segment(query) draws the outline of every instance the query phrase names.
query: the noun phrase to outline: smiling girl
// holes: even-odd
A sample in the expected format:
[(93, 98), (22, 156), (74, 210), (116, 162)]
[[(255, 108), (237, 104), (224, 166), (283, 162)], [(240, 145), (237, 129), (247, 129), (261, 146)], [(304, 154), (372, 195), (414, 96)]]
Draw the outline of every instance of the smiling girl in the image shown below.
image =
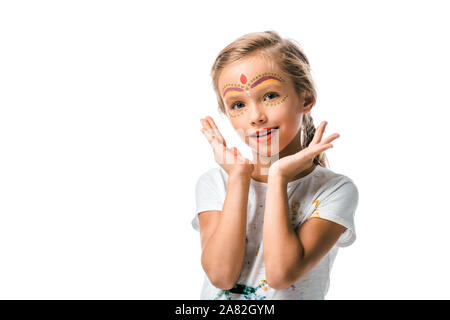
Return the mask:
[(220, 111), (226, 115), (234, 129), (252, 151), (253, 160), (246, 159), (236, 148), (229, 148), (211, 116), (201, 119), (202, 131), (210, 144), (218, 167), (210, 169), (200, 176), (196, 185), (196, 210), (192, 225), (200, 233), (202, 253), (200, 262), (206, 274), (200, 299), (324, 299), (329, 287), (330, 271), (339, 247), (349, 246), (355, 239), (354, 215), (358, 202), (358, 190), (351, 178), (328, 169), (325, 151), (334, 146), (330, 143), (340, 136), (336, 133), (323, 138), (327, 121), (321, 122), (316, 131), (310, 112), (316, 101), (316, 92), (310, 72), (309, 62), (300, 47), (291, 40), (283, 39), (274, 31), (246, 34), (223, 49), (214, 62), (211, 73)]

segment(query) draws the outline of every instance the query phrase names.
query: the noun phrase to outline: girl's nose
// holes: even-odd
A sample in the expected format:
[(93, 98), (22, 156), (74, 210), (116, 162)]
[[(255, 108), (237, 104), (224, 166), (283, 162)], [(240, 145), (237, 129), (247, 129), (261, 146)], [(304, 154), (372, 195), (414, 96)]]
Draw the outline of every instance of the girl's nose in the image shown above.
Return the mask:
[(259, 125), (267, 121), (267, 117), (263, 108), (265, 106), (261, 105), (255, 104), (251, 106), (250, 120), (252, 125)]

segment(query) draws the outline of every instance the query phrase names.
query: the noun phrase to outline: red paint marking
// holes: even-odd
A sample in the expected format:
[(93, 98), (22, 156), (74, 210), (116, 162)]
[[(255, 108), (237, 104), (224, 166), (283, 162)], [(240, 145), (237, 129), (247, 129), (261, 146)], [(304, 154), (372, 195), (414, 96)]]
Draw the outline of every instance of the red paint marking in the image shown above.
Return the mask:
[(241, 74), (240, 79), (240, 80), (242, 84), (246, 84), (247, 82), (247, 77), (243, 74)]

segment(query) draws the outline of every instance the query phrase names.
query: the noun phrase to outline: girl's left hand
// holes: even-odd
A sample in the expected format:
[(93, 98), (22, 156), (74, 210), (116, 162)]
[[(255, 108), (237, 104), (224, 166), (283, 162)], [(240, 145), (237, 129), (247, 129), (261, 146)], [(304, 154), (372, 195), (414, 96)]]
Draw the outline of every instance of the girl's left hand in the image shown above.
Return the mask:
[(327, 122), (323, 120), (316, 130), (312, 141), (307, 147), (295, 154), (281, 158), (272, 164), (269, 169), (269, 178), (272, 177), (281, 178), (286, 183), (289, 181), (301, 172), (311, 168), (315, 156), (328, 149), (334, 147), (330, 142), (339, 137), (338, 133), (333, 134), (321, 141)]

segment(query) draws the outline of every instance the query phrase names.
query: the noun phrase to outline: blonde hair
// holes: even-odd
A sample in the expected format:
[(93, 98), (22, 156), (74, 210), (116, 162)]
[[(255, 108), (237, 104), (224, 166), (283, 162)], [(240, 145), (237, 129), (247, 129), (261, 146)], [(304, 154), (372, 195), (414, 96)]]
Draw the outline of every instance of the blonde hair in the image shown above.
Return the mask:
[[(229, 64), (252, 54), (259, 53), (269, 58), (271, 58), (284, 73), (289, 76), (299, 97), (305, 91), (313, 105), (316, 103), (317, 95), (314, 82), (311, 75), (309, 61), (299, 45), (293, 40), (281, 38), (277, 32), (273, 31), (267, 31), (263, 32), (256, 32), (243, 35), (227, 46), (219, 53), (211, 69), (211, 76), (218, 103), (219, 111), (226, 115), (225, 107), (218, 86), (218, 81), (221, 71)], [(301, 137), (301, 148), (304, 149), (309, 145), (313, 138), (316, 130), (310, 112), (303, 115), (303, 119)], [(313, 162), (317, 165), (324, 167), (328, 167), (328, 161), (324, 151), (314, 158)]]

